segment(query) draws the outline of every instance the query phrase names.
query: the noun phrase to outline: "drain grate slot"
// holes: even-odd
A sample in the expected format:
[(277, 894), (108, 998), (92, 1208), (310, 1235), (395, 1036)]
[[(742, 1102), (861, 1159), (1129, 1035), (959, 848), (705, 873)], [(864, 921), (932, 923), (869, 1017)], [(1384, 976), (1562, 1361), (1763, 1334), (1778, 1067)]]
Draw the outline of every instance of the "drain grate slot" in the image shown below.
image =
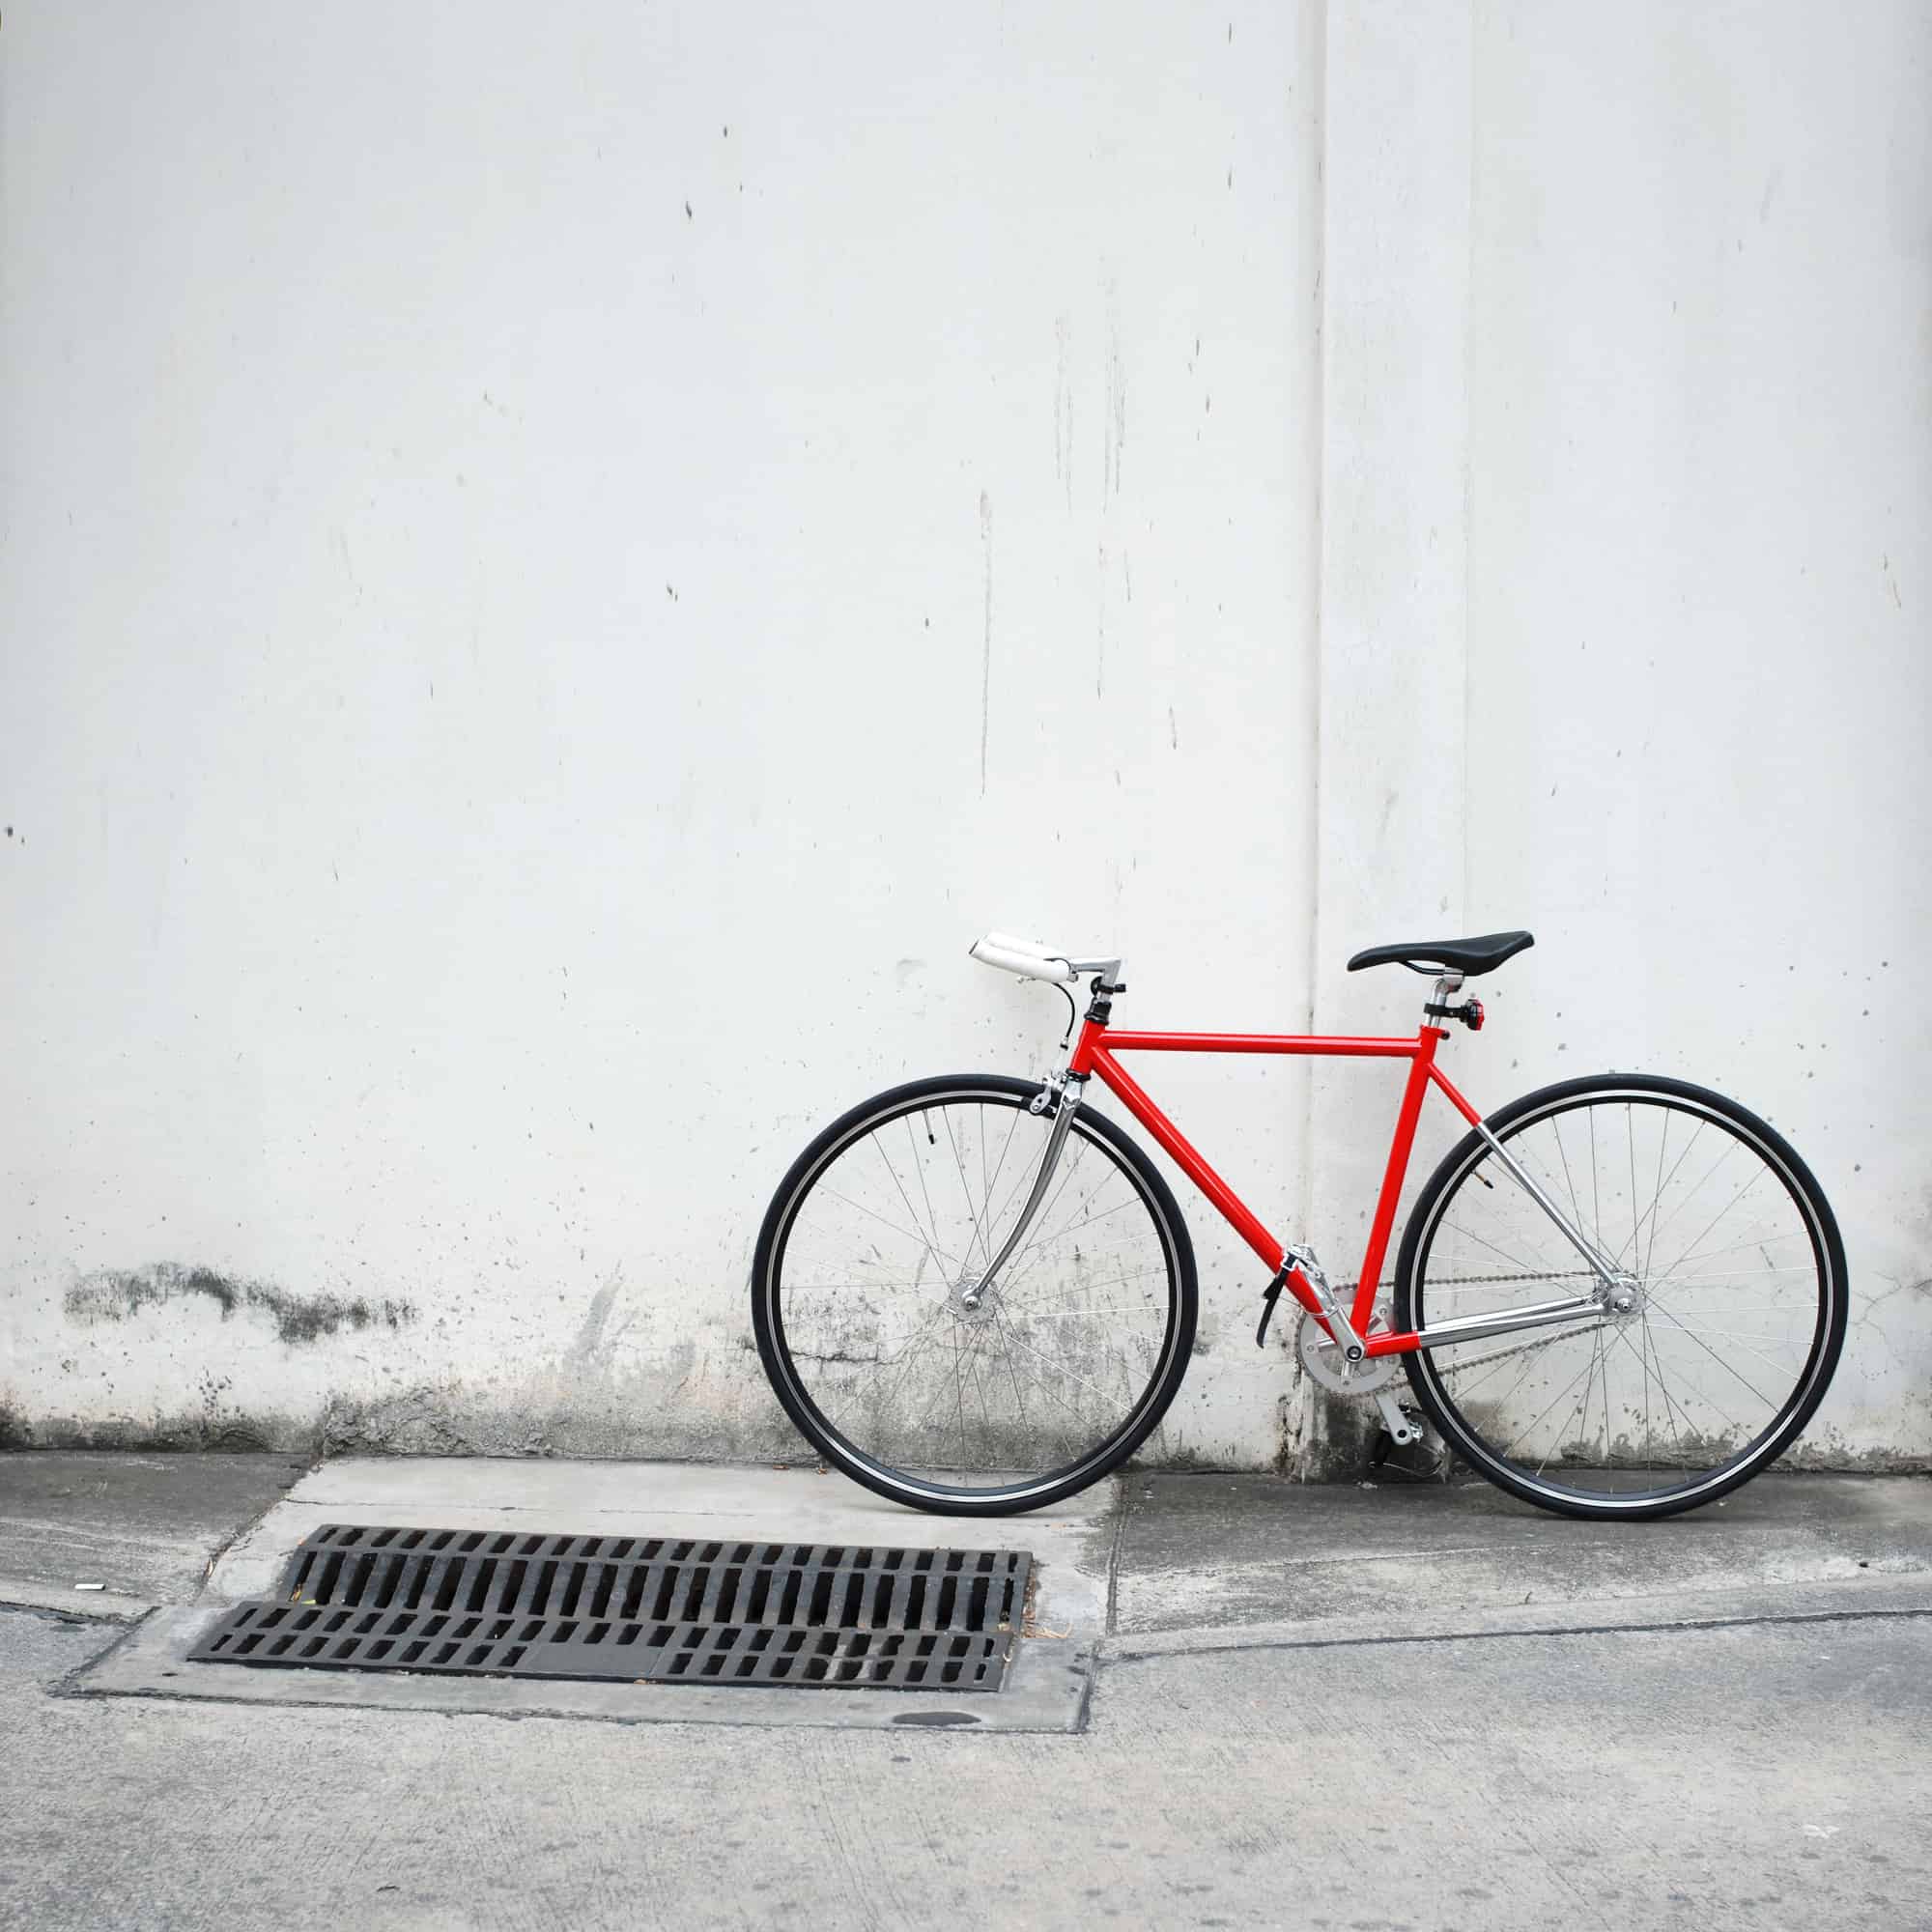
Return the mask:
[(190, 1662), (728, 1685), (790, 1685), (970, 1691), (999, 1690), (1023, 1616), (1033, 1559), (1028, 1551), (976, 1551), (323, 1525), (294, 1551), (275, 1596), (236, 1605), (187, 1655)]

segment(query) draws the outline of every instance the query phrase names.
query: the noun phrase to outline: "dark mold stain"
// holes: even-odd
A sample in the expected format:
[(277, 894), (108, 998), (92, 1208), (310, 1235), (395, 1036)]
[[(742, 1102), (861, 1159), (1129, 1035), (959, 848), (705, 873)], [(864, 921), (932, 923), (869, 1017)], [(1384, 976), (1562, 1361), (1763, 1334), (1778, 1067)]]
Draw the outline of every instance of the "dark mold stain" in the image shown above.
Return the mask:
[(426, 1384), (374, 1401), (331, 1397), (319, 1422), (318, 1448), (323, 1457), (378, 1454), (450, 1456), (501, 1454), (541, 1455), (553, 1453), (540, 1428), (517, 1427), (521, 1418), (507, 1417), (503, 1435), (494, 1438), (489, 1431), (477, 1431), (452, 1390)]
[(24, 1438), (9, 1446), (45, 1450), (116, 1451), (120, 1452), (285, 1453), (307, 1460), (316, 1453), (317, 1433), (313, 1425), (292, 1416), (227, 1409), (205, 1396), (198, 1406), (174, 1412), (157, 1411), (146, 1417), (121, 1416), (88, 1419), (68, 1415), (48, 1415), (32, 1425)]
[(479, 1389), (453, 1376), (426, 1379), (375, 1397), (344, 1392), (329, 1398), (320, 1418), (318, 1443), (321, 1454), (558, 1457), (591, 1460), (651, 1458), (754, 1463), (815, 1461), (774, 1401), (742, 1417), (724, 1420), (679, 1410), (663, 1377), (655, 1375), (606, 1386), (541, 1376), (520, 1390)]
[(234, 1279), (210, 1268), (159, 1263), (135, 1270), (102, 1269), (82, 1277), (68, 1292), (63, 1304), (70, 1319), (86, 1324), (124, 1321), (151, 1306), (159, 1307), (191, 1295), (212, 1300), (218, 1306), (224, 1321), (242, 1311), (265, 1314), (274, 1324), (278, 1339), (289, 1346), (313, 1343), (346, 1328), (358, 1331), (374, 1327), (400, 1328), (414, 1320), (415, 1310), (408, 1301), (326, 1294), (300, 1295), (259, 1281)]
[(1380, 1425), (1379, 1413), (1373, 1405), (1335, 1393), (1312, 1389), (1307, 1392), (1314, 1400), (1310, 1421), (1315, 1425), (1304, 1432), (1296, 1473), (1300, 1480), (1318, 1482), (1356, 1482), (1370, 1477), (1369, 1462)]

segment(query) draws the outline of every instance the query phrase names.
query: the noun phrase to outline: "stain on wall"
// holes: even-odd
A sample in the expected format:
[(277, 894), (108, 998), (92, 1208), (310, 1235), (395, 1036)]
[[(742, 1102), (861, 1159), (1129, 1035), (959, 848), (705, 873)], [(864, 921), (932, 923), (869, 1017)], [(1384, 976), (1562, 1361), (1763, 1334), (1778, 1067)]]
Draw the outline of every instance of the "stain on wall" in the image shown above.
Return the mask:
[(55, 1415), (35, 1422), (18, 1440), (0, 1446), (45, 1449), (235, 1453), (285, 1452), (306, 1456), (314, 1453), (318, 1435), (313, 1424), (295, 1416), (271, 1411), (246, 1412), (209, 1405), (205, 1398), (198, 1406), (138, 1418)]
[(399, 1329), (415, 1320), (415, 1310), (409, 1301), (328, 1294), (299, 1294), (264, 1282), (233, 1278), (207, 1267), (157, 1263), (135, 1270), (100, 1269), (80, 1278), (67, 1291), (63, 1305), (69, 1319), (84, 1326), (127, 1321), (145, 1312), (186, 1301), (209, 1300), (218, 1307), (224, 1321), (240, 1314), (262, 1315), (273, 1323), (278, 1339), (288, 1346), (309, 1345), (342, 1330)]
[(992, 513), (989, 494), (983, 490), (980, 493), (979, 509), (982, 555), (982, 679), (980, 756), (980, 796), (986, 794), (989, 729), (993, 611)]
[(465, 1455), (728, 1461), (816, 1461), (774, 1403), (749, 1402), (724, 1413), (682, 1408), (666, 1400), (662, 1378), (644, 1375), (616, 1386), (603, 1387), (538, 1376), (509, 1387), (486, 1387), (465, 1378), (427, 1379), (377, 1397), (345, 1396), (331, 1400), (307, 1441), (321, 1455)]

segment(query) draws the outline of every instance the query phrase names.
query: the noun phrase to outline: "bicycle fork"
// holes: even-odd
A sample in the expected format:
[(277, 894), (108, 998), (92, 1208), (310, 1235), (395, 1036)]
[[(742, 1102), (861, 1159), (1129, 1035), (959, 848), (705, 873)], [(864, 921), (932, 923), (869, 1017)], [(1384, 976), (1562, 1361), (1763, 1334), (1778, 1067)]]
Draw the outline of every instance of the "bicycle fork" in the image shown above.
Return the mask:
[(1027, 1235), (1044, 1201), (1081, 1098), (1087, 1075), (1060, 1072), (1048, 1076), (1040, 1092), (1029, 1104), (1029, 1111), (1037, 1115), (1052, 1110), (1054, 1118), (1039, 1168), (1018, 1218), (983, 1272), (970, 1286), (962, 1280), (957, 1292), (960, 1306), (969, 1311), (979, 1308), (985, 1293), (995, 1285), (997, 1276)]

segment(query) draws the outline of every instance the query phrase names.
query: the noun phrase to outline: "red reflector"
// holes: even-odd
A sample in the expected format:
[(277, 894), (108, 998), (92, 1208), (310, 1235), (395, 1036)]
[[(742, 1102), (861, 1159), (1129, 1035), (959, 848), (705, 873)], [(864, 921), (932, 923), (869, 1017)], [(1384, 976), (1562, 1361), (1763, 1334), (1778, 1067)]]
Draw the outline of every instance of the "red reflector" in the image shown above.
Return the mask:
[(1468, 1003), (1470, 1013), (1470, 1030), (1481, 1031), (1485, 1018), (1485, 1009), (1481, 1002), (1472, 998)]

